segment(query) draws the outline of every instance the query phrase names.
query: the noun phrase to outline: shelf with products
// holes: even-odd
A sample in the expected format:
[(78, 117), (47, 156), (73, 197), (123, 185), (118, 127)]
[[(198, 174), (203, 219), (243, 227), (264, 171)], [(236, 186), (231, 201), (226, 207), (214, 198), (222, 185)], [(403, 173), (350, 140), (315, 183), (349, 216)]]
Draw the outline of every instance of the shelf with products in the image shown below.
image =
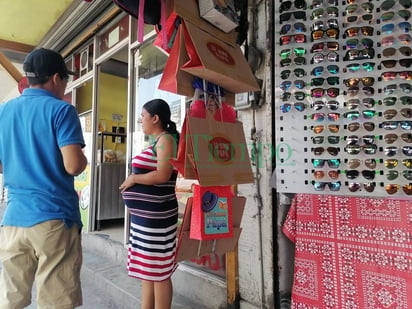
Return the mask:
[(307, 1), (298, 0), (294, 1), (281, 1), (275, 13), (275, 61), (274, 102), (277, 142), (277, 189), (281, 192), (293, 192), (366, 196), (379, 196), (407, 198), (412, 194), (412, 98), (412, 46), (410, 32), (410, 1), (353, 1), (319, 0)]

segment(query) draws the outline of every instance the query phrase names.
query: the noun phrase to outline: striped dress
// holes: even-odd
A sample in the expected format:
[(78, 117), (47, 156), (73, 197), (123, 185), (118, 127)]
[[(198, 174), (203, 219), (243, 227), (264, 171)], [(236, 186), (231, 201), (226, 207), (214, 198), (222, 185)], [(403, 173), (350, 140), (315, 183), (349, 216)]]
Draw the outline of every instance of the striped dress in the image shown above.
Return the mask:
[[(175, 188), (177, 173), (174, 169), (170, 179), (166, 183), (155, 185), (145, 185), (137, 184), (122, 193), (124, 201), (130, 212), (131, 216), (131, 221), (129, 242), (128, 249), (128, 260), (127, 267), (129, 276), (149, 281), (161, 281), (169, 279), (176, 267), (174, 260), (176, 251), (176, 237), (178, 213), (178, 206), (175, 193)], [(157, 159), (154, 150), (155, 143), (133, 158), (132, 163), (132, 171), (136, 174), (146, 173), (156, 169)]]

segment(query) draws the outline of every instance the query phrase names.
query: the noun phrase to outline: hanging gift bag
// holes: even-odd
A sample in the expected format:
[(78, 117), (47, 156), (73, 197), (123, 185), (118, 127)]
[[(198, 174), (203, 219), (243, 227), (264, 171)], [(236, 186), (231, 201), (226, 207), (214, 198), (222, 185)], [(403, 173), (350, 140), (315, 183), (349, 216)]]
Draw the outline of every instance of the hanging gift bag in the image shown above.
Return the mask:
[(234, 195), (230, 186), (214, 186), (206, 187), (198, 185), (194, 185), (193, 201), (192, 208), (190, 231), (190, 238), (194, 239), (203, 240), (225, 238), (229, 238), (233, 236), (232, 214), (232, 198)]

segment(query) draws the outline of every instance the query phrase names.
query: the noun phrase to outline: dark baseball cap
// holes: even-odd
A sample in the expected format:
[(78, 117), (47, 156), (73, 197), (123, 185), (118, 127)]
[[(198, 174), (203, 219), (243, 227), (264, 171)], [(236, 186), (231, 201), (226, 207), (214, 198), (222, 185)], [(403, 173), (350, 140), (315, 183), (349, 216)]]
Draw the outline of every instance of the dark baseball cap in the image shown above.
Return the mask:
[(52, 76), (53, 74), (58, 73), (64, 78), (66, 78), (70, 75), (74, 75), (74, 73), (68, 70), (62, 56), (58, 53), (49, 49), (41, 48), (34, 50), (28, 54), (23, 63), (23, 69), (27, 77), (31, 77), (35, 78)]

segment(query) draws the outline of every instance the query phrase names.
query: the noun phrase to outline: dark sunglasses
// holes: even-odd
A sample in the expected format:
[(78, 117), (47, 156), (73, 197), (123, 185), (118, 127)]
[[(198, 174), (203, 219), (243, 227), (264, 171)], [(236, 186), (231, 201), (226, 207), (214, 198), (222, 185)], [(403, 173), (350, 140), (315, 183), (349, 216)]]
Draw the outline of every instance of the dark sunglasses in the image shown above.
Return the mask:
[[(381, 15), (379, 19), (382, 22), (386, 22), (390, 20), (395, 16), (395, 12), (391, 11), (390, 12), (386, 12)], [(411, 13), (410, 10), (401, 10), (397, 11), (397, 13), (400, 17), (406, 21), (411, 17)]]
[[(313, 68), (310, 75), (317, 76), (321, 75), (324, 71), (324, 67), (323, 66), (320, 66)], [(326, 68), (327, 71), (332, 74), (337, 74), (339, 71), (339, 67), (336, 65), (328, 65)]]
[[(395, 24), (393, 23), (389, 23), (387, 24), (386, 24), (381, 27), (381, 33), (388, 34), (392, 33), (395, 29)], [(400, 28), (404, 33), (409, 32), (411, 28), (411, 24), (408, 22), (407, 23), (406, 21), (398, 23), (399, 30)]]
[[(396, 84), (392, 84), (385, 86), (383, 89), (384, 94), (386, 95), (390, 95), (394, 93), (398, 87), (398, 85)], [(399, 86), (399, 90), (400, 88), (402, 92), (407, 93), (411, 93), (412, 89), (412, 85), (411, 85), (407, 83), (400, 83)], [(399, 98), (402, 100), (402, 98), (405, 103), (401, 103), (405, 105), (409, 105), (411, 103), (408, 103), (410, 97), (406, 96)], [(386, 99), (388, 98), (384, 98), (384, 100)], [(391, 99), (392, 101), (392, 96)], [(396, 102), (396, 97), (395, 100)]]
[(329, 6), (331, 7), (327, 7), (326, 10), (323, 8), (318, 8), (312, 11), (311, 15), (311, 19), (314, 20), (316, 20), (327, 16), (332, 17), (338, 17), (339, 15), (339, 11), (337, 7)]
[[(398, 140), (398, 135), (391, 133), (390, 134), (386, 134), (384, 137), (384, 140), (387, 144), (391, 144)], [(407, 143), (411, 143), (412, 141), (412, 133), (402, 133), (400, 136), (403, 141)]]
[(327, 89), (321, 88), (315, 88), (311, 89), (310, 94), (311, 97), (315, 98), (319, 98), (324, 96), (325, 95), (329, 96), (330, 97), (335, 98), (339, 95), (340, 89), (335, 87), (332, 87)]
[[(312, 172), (313, 177), (318, 180), (321, 179), (323, 179), (325, 176), (325, 171), (319, 170)], [(332, 171), (328, 171), (327, 176), (334, 180), (335, 180), (339, 178), (339, 171), (331, 170)]]
[(314, 154), (315, 155), (321, 155), (323, 154), (325, 150), (331, 155), (333, 156), (337, 156), (339, 152), (339, 147), (316, 147), (312, 149), (312, 151)]
[(321, 86), (323, 85), (325, 81), (329, 84), (327, 85), (338, 85), (339, 83), (339, 77), (336, 77), (333, 76), (325, 78), (320, 77), (312, 78), (311, 81), (311, 85), (314, 86)]
[[(314, 145), (315, 144), (322, 144), (324, 142), (325, 138), (324, 136), (312, 136), (311, 139)], [(338, 144), (340, 140), (340, 136), (331, 136), (331, 135), (326, 137), (328, 142), (328, 143), (333, 144)]]
[[(351, 192), (356, 192), (361, 190), (362, 186), (362, 183), (352, 182), (348, 184), (348, 190)], [(363, 186), (364, 190), (368, 192), (373, 192), (376, 186), (376, 183), (374, 182), (370, 182), (368, 183), (363, 183)]]
[[(381, 63), (380, 65), (385, 67), (386, 68), (391, 68), (395, 67), (398, 62), (400, 66), (408, 68), (411, 66), (412, 62), (412, 58), (406, 58), (408, 59), (393, 60), (395, 59), (385, 60), (381, 61)], [(379, 69), (382, 67), (378, 67)]]
[[(362, 161), (363, 160), (357, 159), (349, 159), (347, 162), (348, 167), (352, 169), (356, 169), (357, 168), (361, 165)], [(364, 162), (365, 166), (371, 169), (375, 169), (377, 163), (375, 159), (365, 159)]]
[(324, 119), (328, 119), (330, 121), (338, 121), (340, 117), (340, 114), (338, 113), (315, 113), (311, 115), (309, 115), (306, 117), (312, 119), (315, 121), (320, 122), (326, 120)]
[(346, 112), (343, 116), (351, 121), (359, 119), (361, 117), (364, 119), (371, 119), (378, 114), (376, 111), (372, 110), (364, 110), (360, 111), (352, 111)]
[[(298, 32), (306, 32), (306, 26), (302, 23), (300, 22), (293, 24), (293, 28)], [(286, 34), (292, 29), (292, 25), (290, 24), (285, 24), (281, 29), (279, 33), (283, 35)]]
[(407, 130), (411, 130), (412, 126), (412, 121), (386, 121), (382, 123), (379, 126), (386, 130), (394, 130), (398, 128), (399, 127), (402, 129)]
[(326, 28), (339, 28), (339, 24), (337, 19), (329, 19), (325, 22), (321, 20), (317, 21), (314, 22), (311, 28), (313, 29), (311, 30), (323, 30)]
[[(317, 8), (323, 6), (323, 0), (313, 0), (311, 6), (311, 8)], [(328, 4), (333, 6), (337, 6), (339, 4), (338, 0), (326, 0), (326, 3), (324, 4)]]
[(355, 170), (346, 170), (345, 173), (347, 178), (353, 180), (351, 179), (355, 179), (361, 174), (365, 179), (370, 180), (374, 180), (376, 172), (371, 170), (361, 170), (363, 171)]
[[(306, 71), (305, 73), (304, 69), (298, 68), (296, 69), (294, 69), (293, 72), (296, 77), (304, 77), (306, 75)], [(292, 71), (290, 70), (285, 70), (280, 73), (281, 80), (282, 79), (288, 79), (290, 76)]]
[(404, 46), (397, 49), (398, 48), (391, 47), (387, 48), (382, 51), (382, 55), (385, 57), (391, 57), (395, 55), (396, 51), (398, 51), (404, 56), (411, 56), (412, 54), (412, 49), (408, 46)]
[(292, 15), (293, 15), (295, 19), (299, 20), (303, 20), (306, 21), (306, 12), (304, 11), (296, 11), (292, 12), (288, 12), (280, 14), (280, 24), (281, 24), (285, 21), (291, 20), (290, 19)]
[(349, 49), (355, 49), (361, 44), (363, 48), (369, 48), (373, 47), (373, 40), (369, 38), (363, 38), (360, 40), (356, 38), (351, 38), (346, 41), (346, 48)]
[[(284, 81), (280, 84), (280, 88), (284, 91), (286, 91), (290, 89), (292, 85), (292, 81)], [(297, 89), (302, 89), (306, 86), (306, 82), (302, 80), (294, 80), (293, 83)]]
[(279, 54), (282, 59), (284, 59), (289, 58), (292, 54), (292, 53), (296, 56), (302, 56), (306, 54), (306, 49), (304, 48), (298, 47), (296, 48), (290, 48), (281, 50), (281, 51)]
[[(396, 109), (388, 109), (383, 112), (383, 116), (386, 120), (390, 120), (397, 116), (398, 110)], [(411, 118), (412, 116), (412, 109), (410, 108), (403, 108), (399, 110), (399, 113), (405, 118)]]
[(358, 86), (352, 86), (354, 87), (350, 87), (343, 93), (352, 97), (355, 96), (357, 96), (359, 92), (359, 90), (362, 90), (363, 94), (369, 96), (374, 94), (374, 88), (369, 86), (364, 87), (360, 89)]
[(349, 136), (345, 136), (344, 138), (348, 145), (351, 144), (351, 145), (356, 144), (357, 144), (360, 142), (362, 142), (369, 145), (374, 143), (376, 138), (377, 140), (379, 137), (380, 136), (368, 135), (359, 136), (355, 135), (351, 135)]
[[(282, 13), (282, 12), (290, 10), (292, 6), (292, 1), (285, 1), (280, 3), (279, 12)], [(293, 3), (296, 9), (306, 9), (307, 6), (305, 1), (303, 0), (294, 0)]]
[(369, 155), (376, 154), (377, 148), (378, 147), (374, 144), (370, 144), (372, 145), (362, 145), (364, 146), (358, 145), (347, 145), (344, 149), (347, 154), (352, 155), (356, 155), (360, 153), (362, 150), (365, 154)]
[[(304, 57), (300, 56), (293, 59), (293, 60), (296, 65), (305, 65), (306, 63), (306, 59)], [(292, 61), (292, 59), (288, 58), (284, 59), (283, 58), (280, 62), (280, 66), (283, 67), (291, 65)]]

